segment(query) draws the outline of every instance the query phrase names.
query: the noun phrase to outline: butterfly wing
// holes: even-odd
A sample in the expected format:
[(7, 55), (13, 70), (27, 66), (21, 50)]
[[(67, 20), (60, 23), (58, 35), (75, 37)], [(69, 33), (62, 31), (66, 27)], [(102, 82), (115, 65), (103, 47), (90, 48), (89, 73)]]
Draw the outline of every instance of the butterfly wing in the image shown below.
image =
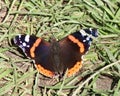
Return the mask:
[(74, 74), (79, 71), (79, 70), (82, 66), (82, 57), (89, 49), (90, 45), (92, 41), (92, 37), (97, 37), (98, 35), (98, 33), (96, 29), (85, 29), (78, 31), (69, 35), (63, 39), (59, 41), (60, 46), (61, 50), (61, 54), (63, 58), (62, 59), (62, 63), (64, 67), (64, 70), (68, 68), (68, 72), (67, 75), (70, 76)]
[(50, 58), (50, 43), (42, 39), (35, 36), (29, 35), (19, 35), (14, 38), (14, 43), (21, 48), (24, 53), (25, 53), (27, 57), (29, 57), (35, 61), (36, 68), (40, 71), (39, 72), (48, 77), (52, 77), (56, 74), (54, 74), (54, 69), (52, 65), (53, 64)]

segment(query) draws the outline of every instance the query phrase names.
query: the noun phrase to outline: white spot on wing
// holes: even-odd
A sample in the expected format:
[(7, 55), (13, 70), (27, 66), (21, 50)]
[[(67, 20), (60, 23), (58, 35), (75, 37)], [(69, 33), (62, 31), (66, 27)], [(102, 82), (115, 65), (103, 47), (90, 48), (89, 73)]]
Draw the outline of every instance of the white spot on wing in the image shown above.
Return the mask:
[(19, 45), (19, 46), (23, 51), (24, 53), (25, 51), (25, 47), (24, 49), (23, 45)]
[(81, 32), (82, 36), (86, 36), (87, 35), (85, 31), (84, 30), (80, 30), (80, 34)]
[(92, 33), (92, 28), (90, 28), (89, 29)]
[(30, 36), (28, 35), (25, 36), (25, 41), (28, 42), (29, 42), (29, 40)]
[(86, 40), (89, 41), (90, 39), (90, 37), (87, 37)]
[(21, 34), (18, 34), (19, 38), (21, 38)]
[(83, 40), (83, 42), (86, 42), (86, 40)]
[[(80, 34), (81, 32), (82, 36), (88, 36), (89, 38), (93, 38), (95, 37), (91, 35), (93, 34), (90, 34), (86, 33), (84, 29), (82, 29), (81, 31), (80, 29)], [(92, 33), (92, 28), (90, 28), (89, 29)]]
[(25, 46), (29, 48), (31, 46), (29, 45)]
[(25, 48), (26, 44), (24, 41), (22, 44)]
[(15, 44), (17, 43), (16, 38), (13, 39), (13, 40)]
[(19, 42), (22, 43), (21, 39)]

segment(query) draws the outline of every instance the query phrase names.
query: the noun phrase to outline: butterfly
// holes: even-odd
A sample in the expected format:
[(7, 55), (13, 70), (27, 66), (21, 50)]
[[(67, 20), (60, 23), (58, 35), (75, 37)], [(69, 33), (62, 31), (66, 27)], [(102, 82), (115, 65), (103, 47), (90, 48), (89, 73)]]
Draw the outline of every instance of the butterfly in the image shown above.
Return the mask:
[(38, 71), (45, 76), (52, 78), (55, 76), (60, 75), (58, 76), (63, 76), (67, 69), (68, 69), (67, 74), (68, 77), (73, 75), (79, 71), (82, 67), (82, 56), (89, 50), (91, 43), (93, 39), (93, 37), (98, 37), (98, 33), (97, 29), (91, 28), (87, 29), (83, 29), (79, 31), (77, 31), (73, 33), (58, 41), (54, 38), (50, 40), (52, 42), (45, 41), (44, 39), (31, 35), (24, 35), (20, 34), (16, 36), (15, 35), (14, 42), (18, 47), (20, 47), (27, 57), (31, 58), (35, 63), (35, 65)]

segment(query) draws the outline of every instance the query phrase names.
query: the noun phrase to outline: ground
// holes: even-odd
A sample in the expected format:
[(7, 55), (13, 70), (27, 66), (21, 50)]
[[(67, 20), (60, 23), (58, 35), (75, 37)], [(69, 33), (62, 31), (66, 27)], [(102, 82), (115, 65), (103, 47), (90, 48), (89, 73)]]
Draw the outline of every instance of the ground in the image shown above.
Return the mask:
[[(109, 1), (111, 0), (103, 1), (99, 0), (95, 1), (91, 0), (82, 0), (76, 1), (68, 0), (64, 1), (64, 0), (58, 1), (50, 0), (42, 1), (36, 0), (32, 1), (22, 0), (18, 1), (14, 0), (11, 2), (10, 0), (6, 1), (2, 0), (0, 2), (0, 67), (0, 74), (1, 72), (0, 81), (0, 95), (2, 96), (6, 95), (8, 96), (12, 95), (17, 96), (37, 96), (46, 95), (51, 96), (55, 95), (62, 96), (76, 96), (76, 94), (83, 96), (119, 96), (120, 92), (120, 50), (120, 11), (119, 4), (120, 6), (119, 0)], [(60, 81), (53, 79), (48, 78), (43, 76), (44, 75), (39, 74), (33, 64), (32, 60), (27, 58), (20, 49), (14, 46), (12, 39), (18, 34), (33, 34), (39, 37), (46, 38), (44, 39), (49, 40), (50, 36), (54, 34), (55, 37), (59, 40), (63, 38), (69, 34), (75, 31), (84, 28), (97, 28), (99, 31), (99, 37), (93, 40), (92, 46), (89, 51), (84, 57), (84, 61), (83, 66), (79, 73), (74, 76), (68, 78), (64, 78)]]

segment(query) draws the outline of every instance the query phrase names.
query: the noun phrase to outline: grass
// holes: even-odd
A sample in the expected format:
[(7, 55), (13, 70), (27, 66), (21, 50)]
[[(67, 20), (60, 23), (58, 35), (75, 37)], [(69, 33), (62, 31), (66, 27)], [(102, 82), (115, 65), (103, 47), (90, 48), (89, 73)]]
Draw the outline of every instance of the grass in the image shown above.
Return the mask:
[[(70, 96), (68, 95), (74, 96), (78, 95), (79, 96), (119, 96), (120, 92), (120, 6), (119, 8), (120, 3), (119, 0), (87, 0), (45, 0), (13, 0), (12, 2), (9, 0), (1, 1), (0, 2), (1, 7), (0, 8), (0, 50), (0, 96), (42, 96), (40, 95), (47, 96), (45, 95), (52, 96)], [(69, 34), (84, 28), (97, 28), (99, 31), (99, 37), (93, 41), (91, 48), (88, 53), (85, 55), (83, 67), (83, 71), (75, 77), (65, 78), (60, 82), (52, 86), (41, 86), (37, 83), (39, 80), (39, 73), (34, 69), (34, 65), (31, 62), (31, 60), (26, 58), (23, 54), (18, 52), (16, 47), (12, 44), (11, 39), (18, 34), (35, 34), (36, 36), (43, 37), (47, 40), (49, 40), (50, 36), (53, 35), (59, 40), (63, 38)], [(39, 82), (42, 82), (41, 78)]]

